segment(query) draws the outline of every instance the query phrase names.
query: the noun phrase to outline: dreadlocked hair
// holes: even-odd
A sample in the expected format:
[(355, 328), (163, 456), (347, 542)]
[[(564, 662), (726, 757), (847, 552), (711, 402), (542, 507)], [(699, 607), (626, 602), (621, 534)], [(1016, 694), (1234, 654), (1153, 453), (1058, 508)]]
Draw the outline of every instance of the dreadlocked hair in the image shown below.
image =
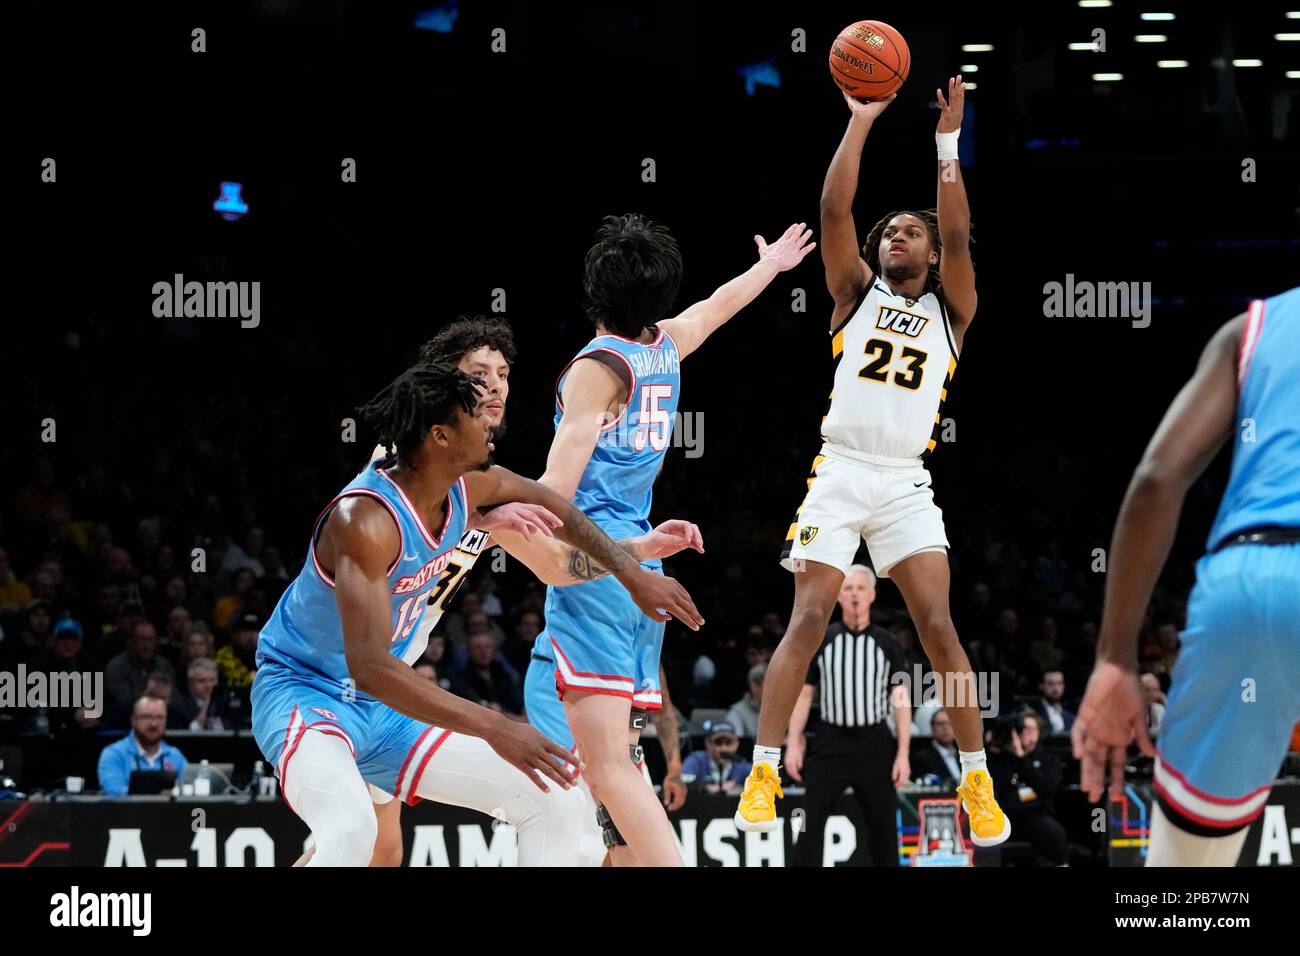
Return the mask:
[(451, 424), (457, 412), (472, 413), (478, 403), (478, 383), (474, 378), (447, 364), (417, 364), (404, 372), (382, 389), (367, 403), (357, 409), (364, 423), (376, 431), (379, 444), (388, 449), (387, 462), (395, 457), (405, 466), (414, 467), (413, 459), (433, 424)]
[(879, 220), (869, 231), (862, 248), (862, 256), (875, 275), (882, 275), (879, 257), (879, 245), (885, 228), (893, 218), (902, 215), (909, 215), (921, 220), (927, 229), (933, 249), (939, 254), (939, 261), (928, 267), (927, 284), (937, 289), (941, 286), (939, 266), (942, 260), (942, 246), (938, 226), (937, 209), (931, 208), (918, 211), (904, 210), (889, 213)]
[(441, 329), (420, 348), (419, 359), (420, 363), (455, 365), (466, 355), (484, 347), (500, 352), (507, 364), (513, 366), (516, 355), (516, 350), (512, 328), (505, 320), (481, 315), (469, 316), (462, 315)]

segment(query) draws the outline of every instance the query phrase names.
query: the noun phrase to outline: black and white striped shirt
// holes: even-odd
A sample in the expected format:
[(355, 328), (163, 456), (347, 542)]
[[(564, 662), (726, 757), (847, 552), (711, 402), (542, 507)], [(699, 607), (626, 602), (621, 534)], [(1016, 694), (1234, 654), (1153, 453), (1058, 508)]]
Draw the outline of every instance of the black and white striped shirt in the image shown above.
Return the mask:
[(883, 628), (869, 624), (863, 632), (852, 632), (839, 622), (830, 625), (825, 639), (808, 672), (806, 683), (818, 688), (821, 722), (826, 725), (850, 728), (868, 727), (883, 723), (890, 712), (891, 677), (896, 673), (905, 672), (906, 668), (890, 633)]

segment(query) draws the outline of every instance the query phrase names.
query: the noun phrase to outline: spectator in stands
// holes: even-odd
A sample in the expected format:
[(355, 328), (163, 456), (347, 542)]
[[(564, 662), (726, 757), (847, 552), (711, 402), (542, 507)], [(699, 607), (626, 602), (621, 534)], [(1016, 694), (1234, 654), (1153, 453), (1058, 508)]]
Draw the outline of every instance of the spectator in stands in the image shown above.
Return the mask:
[(46, 672), (79, 672), (84, 668), (81, 660), (83, 645), (83, 628), (79, 621), (71, 618), (63, 618), (54, 624), (51, 647), (36, 662), (36, 669)]
[(1164, 678), (1169, 677), (1176, 662), (1181, 644), (1177, 625), (1167, 622), (1159, 625), (1152, 638), (1143, 646), (1140, 659), (1143, 667)]
[(414, 672), (436, 684), (439, 683), (439, 679), (437, 669), (433, 664), (421, 661), (414, 666)]
[(1158, 735), (1164, 718), (1167, 700), (1157, 675), (1150, 671), (1144, 671), (1140, 678), (1145, 693), (1147, 708), (1147, 727), (1149, 735), (1154, 738)]
[(111, 584), (103, 584), (96, 588), (94, 618), (85, 622), (86, 630), (85, 636), (92, 647), (98, 648), (101, 640), (114, 629), (118, 609), (122, 603), (120, 589)]
[(126, 650), (127, 643), (137, 624), (148, 620), (143, 605), (134, 600), (125, 600), (118, 608), (114, 625), (101, 634), (100, 640), (94, 650), (94, 656), (99, 665), (106, 668), (108, 663)]
[(54, 623), (52, 608), (48, 601), (35, 599), (27, 603), (20, 618), (20, 624), (16, 631), (7, 635), (0, 647), (0, 661), (5, 669), (12, 670), (21, 664), (30, 666), (48, 651)]
[(450, 647), (456, 649), (464, 649), (468, 641), (468, 621), (471, 616), (482, 610), (482, 600), (476, 591), (463, 589), (457, 606), (453, 606), (442, 618), (441, 626), (448, 639)]
[(161, 700), (169, 705), (176, 691), (175, 682), (171, 674), (160, 671), (156, 671), (149, 675), (144, 694), (145, 696), (154, 697)]
[(246, 608), (249, 602), (250, 593), (256, 581), (256, 576), (251, 568), (241, 566), (234, 574), (231, 593), (221, 598), (217, 603), (212, 613), (212, 625), (218, 629), (226, 628), (235, 613)]
[(726, 722), (734, 727), (740, 736), (754, 739), (757, 735), (759, 715), (767, 666), (765, 663), (759, 663), (750, 668), (747, 676), (748, 689), (745, 695), (731, 706), (725, 718)]
[(1045, 732), (1052, 735), (1069, 734), (1075, 719), (1075, 714), (1064, 707), (1063, 700), (1065, 689), (1064, 675), (1062, 671), (1054, 669), (1045, 671), (1039, 686), (1041, 695), (1034, 705), (1035, 711), (1045, 719)]
[(536, 638), (542, 629), (542, 617), (534, 611), (524, 611), (518, 617), (510, 637), (502, 651), (504, 657), (517, 674), (525, 674), (530, 665), (533, 646)]
[(8, 553), (4, 548), (0, 547), (0, 618), (10, 614), (15, 614), (32, 600), (31, 592), (27, 585), (18, 580), (12, 571)]
[(751, 763), (738, 755), (739, 739), (733, 726), (725, 722), (720, 722), (711, 726), (706, 737), (706, 749), (693, 752), (686, 757), (682, 765), (683, 776), (694, 776), (696, 783), (702, 783), (709, 794), (721, 792), (730, 795), (739, 792), (752, 768)]
[(491, 619), (484, 611), (480, 610), (466, 616), (466, 630), (467, 640), (471, 638), (478, 633), (487, 633), (493, 638), (494, 647), (500, 649), (506, 644), (506, 635), (496, 622)]
[(519, 685), (497, 657), (495, 643), (490, 633), (482, 630), (469, 639), (469, 659), (466, 667), (452, 678), (451, 691), (460, 696), (508, 715), (517, 716), (522, 714), (523, 706)]
[(193, 623), (190, 611), (181, 604), (170, 609), (166, 615), (164, 630), (159, 643), (159, 652), (175, 665), (182, 655), (185, 643)]
[(189, 663), (187, 669), (187, 685), (184, 691), (175, 695), (169, 704), (167, 727), (172, 730), (216, 731), (229, 729), (222, 715), (222, 705), (217, 690), (219, 678), (218, 668), (214, 660), (200, 656)]
[(231, 625), (230, 643), (221, 647), (215, 656), (224, 684), (231, 688), (246, 688), (251, 686), (256, 670), (255, 660), (258, 638), (262, 624), (261, 618), (256, 613), (246, 612), (239, 615)]
[(99, 788), (104, 794), (118, 796), (127, 794), (131, 775), (135, 771), (173, 771), (179, 781), (187, 762), (182, 753), (164, 740), (167, 716), (167, 706), (162, 700), (142, 695), (134, 702), (130, 719), (131, 730), (124, 738), (106, 747), (101, 753), (98, 765)]
[(111, 729), (126, 726), (132, 705), (145, 691), (151, 674), (159, 672), (174, 678), (172, 665), (157, 654), (158, 637), (153, 624), (146, 619), (137, 620), (126, 642), (126, 649), (109, 661), (105, 669), (105, 692), (107, 698), (103, 724)]
[(177, 673), (188, 673), (189, 665), (195, 660), (202, 658), (215, 659), (215, 639), (202, 623), (191, 626), (185, 638), (177, 665)]
[(946, 710), (939, 710), (932, 718), (930, 723), (931, 741), (914, 755), (911, 762), (913, 779), (922, 779), (929, 775), (938, 778), (935, 782), (958, 781), (962, 779), (958, 749), (950, 718)]
[(1040, 621), (1037, 638), (1030, 644), (1029, 653), (1040, 672), (1060, 670), (1065, 657), (1058, 644), (1059, 636), (1056, 621), (1053, 617), (1047, 616)]
[(1054, 816), (1054, 800), (1062, 782), (1063, 768), (1059, 759), (1038, 747), (1045, 721), (1037, 714), (1030, 712), (999, 721), (993, 730), (988, 752), (988, 769), (993, 780), (998, 801), (1010, 819), (1013, 839), (1030, 842), (1039, 854), (1048, 858), (1057, 866), (1068, 865), (1068, 839), (1065, 829)]
[(441, 631), (435, 630), (430, 633), (427, 645), (419, 660), (432, 665), (442, 674), (455, 670), (447, 653), (448, 646), (446, 637)]

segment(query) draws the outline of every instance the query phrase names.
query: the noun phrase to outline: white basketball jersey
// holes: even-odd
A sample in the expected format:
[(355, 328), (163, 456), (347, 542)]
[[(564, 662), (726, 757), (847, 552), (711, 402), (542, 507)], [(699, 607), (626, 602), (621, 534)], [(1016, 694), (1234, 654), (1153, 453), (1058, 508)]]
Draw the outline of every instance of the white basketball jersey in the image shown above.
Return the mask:
[(822, 425), (822, 438), (831, 445), (866, 455), (897, 459), (923, 459), (935, 448), (940, 434), (940, 411), (957, 364), (957, 351), (942, 297), (928, 288), (917, 300), (893, 292), (883, 278), (874, 275), (857, 308), (831, 338), (835, 365), (833, 387)]

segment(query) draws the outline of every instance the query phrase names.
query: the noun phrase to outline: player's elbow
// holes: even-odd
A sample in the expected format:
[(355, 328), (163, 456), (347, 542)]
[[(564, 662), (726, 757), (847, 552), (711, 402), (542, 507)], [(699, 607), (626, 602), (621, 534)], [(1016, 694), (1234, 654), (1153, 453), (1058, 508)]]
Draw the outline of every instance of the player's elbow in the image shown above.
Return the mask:
[(823, 225), (823, 233), (827, 224), (838, 224), (851, 217), (852, 205), (851, 200), (829, 190), (822, 193), (819, 209), (820, 220)]
[(385, 685), (387, 654), (381, 655), (366, 651), (346, 653), (348, 672), (356, 690), (379, 698)]
[(1131, 494), (1135, 499), (1156, 500), (1183, 494), (1190, 485), (1191, 477), (1186, 471), (1175, 463), (1155, 457), (1147, 457), (1142, 460), (1135, 471), (1131, 484)]

